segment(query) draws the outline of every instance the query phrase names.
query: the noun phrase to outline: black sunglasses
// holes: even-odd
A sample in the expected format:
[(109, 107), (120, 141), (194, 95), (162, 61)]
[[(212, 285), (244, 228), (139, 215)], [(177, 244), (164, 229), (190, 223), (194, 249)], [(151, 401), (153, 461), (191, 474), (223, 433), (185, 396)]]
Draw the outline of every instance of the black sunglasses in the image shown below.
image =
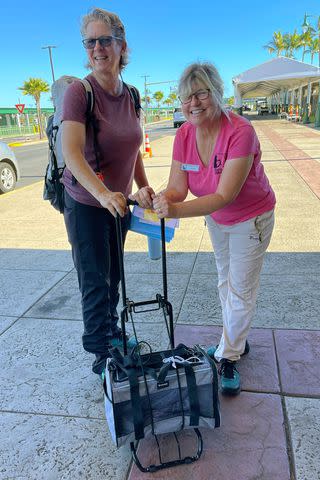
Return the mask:
[(97, 41), (98, 41), (100, 45), (102, 48), (109, 47), (114, 39), (117, 40), (122, 40), (121, 38), (113, 36), (100, 36), (102, 37), (94, 38), (87, 38), (82, 40), (83, 46), (87, 49), (94, 49)]

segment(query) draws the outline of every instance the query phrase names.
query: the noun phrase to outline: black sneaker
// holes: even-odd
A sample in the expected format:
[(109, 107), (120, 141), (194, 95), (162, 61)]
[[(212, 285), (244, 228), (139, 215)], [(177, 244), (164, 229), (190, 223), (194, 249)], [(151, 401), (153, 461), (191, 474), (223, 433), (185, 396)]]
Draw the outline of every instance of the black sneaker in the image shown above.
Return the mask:
[(238, 395), (240, 392), (240, 376), (238, 371), (236, 367), (236, 362), (231, 361), (223, 358), (220, 363), (219, 373), (221, 377), (221, 393), (227, 395)]

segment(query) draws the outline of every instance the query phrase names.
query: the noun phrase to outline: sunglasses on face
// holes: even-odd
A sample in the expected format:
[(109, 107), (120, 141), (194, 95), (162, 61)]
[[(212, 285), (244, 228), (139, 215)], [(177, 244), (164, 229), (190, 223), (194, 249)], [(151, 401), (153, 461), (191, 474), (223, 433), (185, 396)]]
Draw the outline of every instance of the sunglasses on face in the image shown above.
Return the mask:
[(188, 96), (180, 96), (178, 97), (181, 103), (183, 104), (187, 104), (191, 103), (193, 97), (194, 97), (201, 101), (201, 100), (205, 100), (209, 97), (210, 89), (201, 89), (203, 90), (198, 90), (198, 91)]
[(121, 38), (113, 36), (100, 36), (102, 37), (94, 38), (86, 38), (81, 41), (86, 49), (94, 49), (97, 41), (99, 44), (102, 48), (109, 47), (112, 43), (113, 40), (122, 40)]

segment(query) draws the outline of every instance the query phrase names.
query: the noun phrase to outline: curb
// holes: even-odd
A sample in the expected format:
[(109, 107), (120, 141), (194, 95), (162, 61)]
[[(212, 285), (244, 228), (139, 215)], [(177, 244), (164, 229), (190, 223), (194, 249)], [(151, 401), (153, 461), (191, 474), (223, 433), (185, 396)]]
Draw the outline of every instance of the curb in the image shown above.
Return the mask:
[(48, 141), (47, 139), (43, 139), (41, 140), (29, 141), (21, 143), (22, 142), (18, 142), (8, 143), (7, 145), (12, 148), (25, 146), (30, 145), (40, 144), (44, 143), (48, 143)]
[(21, 143), (8, 143), (7, 145), (10, 147), (17, 147), (22, 146), (25, 144)]

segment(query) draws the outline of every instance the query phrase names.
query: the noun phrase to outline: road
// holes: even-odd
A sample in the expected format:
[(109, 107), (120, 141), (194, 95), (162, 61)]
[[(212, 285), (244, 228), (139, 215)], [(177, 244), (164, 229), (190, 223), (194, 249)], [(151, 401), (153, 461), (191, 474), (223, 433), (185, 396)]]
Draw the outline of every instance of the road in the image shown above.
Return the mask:
[[(16, 188), (20, 188), (31, 184), (43, 179), (47, 163), (48, 151), (47, 142), (42, 143), (26, 145), (19, 147), (15, 147), (14, 150), (16, 156), (19, 162), (21, 173), (21, 178)], [(151, 142), (161, 137), (170, 135), (174, 136), (177, 130), (172, 127), (172, 121), (167, 121), (147, 125), (145, 131), (149, 136)]]
[(48, 159), (48, 147), (46, 142), (43, 143), (27, 145), (19, 147), (14, 148), (14, 152), (19, 162), (21, 174), (20, 180), (17, 184), (17, 188), (23, 187), (31, 184), (43, 179)]
[(145, 132), (148, 133), (151, 143), (154, 139), (155, 140), (164, 136), (174, 136), (177, 130), (173, 128), (173, 125), (172, 120), (167, 120), (169, 121), (165, 121), (151, 124), (145, 126)]

